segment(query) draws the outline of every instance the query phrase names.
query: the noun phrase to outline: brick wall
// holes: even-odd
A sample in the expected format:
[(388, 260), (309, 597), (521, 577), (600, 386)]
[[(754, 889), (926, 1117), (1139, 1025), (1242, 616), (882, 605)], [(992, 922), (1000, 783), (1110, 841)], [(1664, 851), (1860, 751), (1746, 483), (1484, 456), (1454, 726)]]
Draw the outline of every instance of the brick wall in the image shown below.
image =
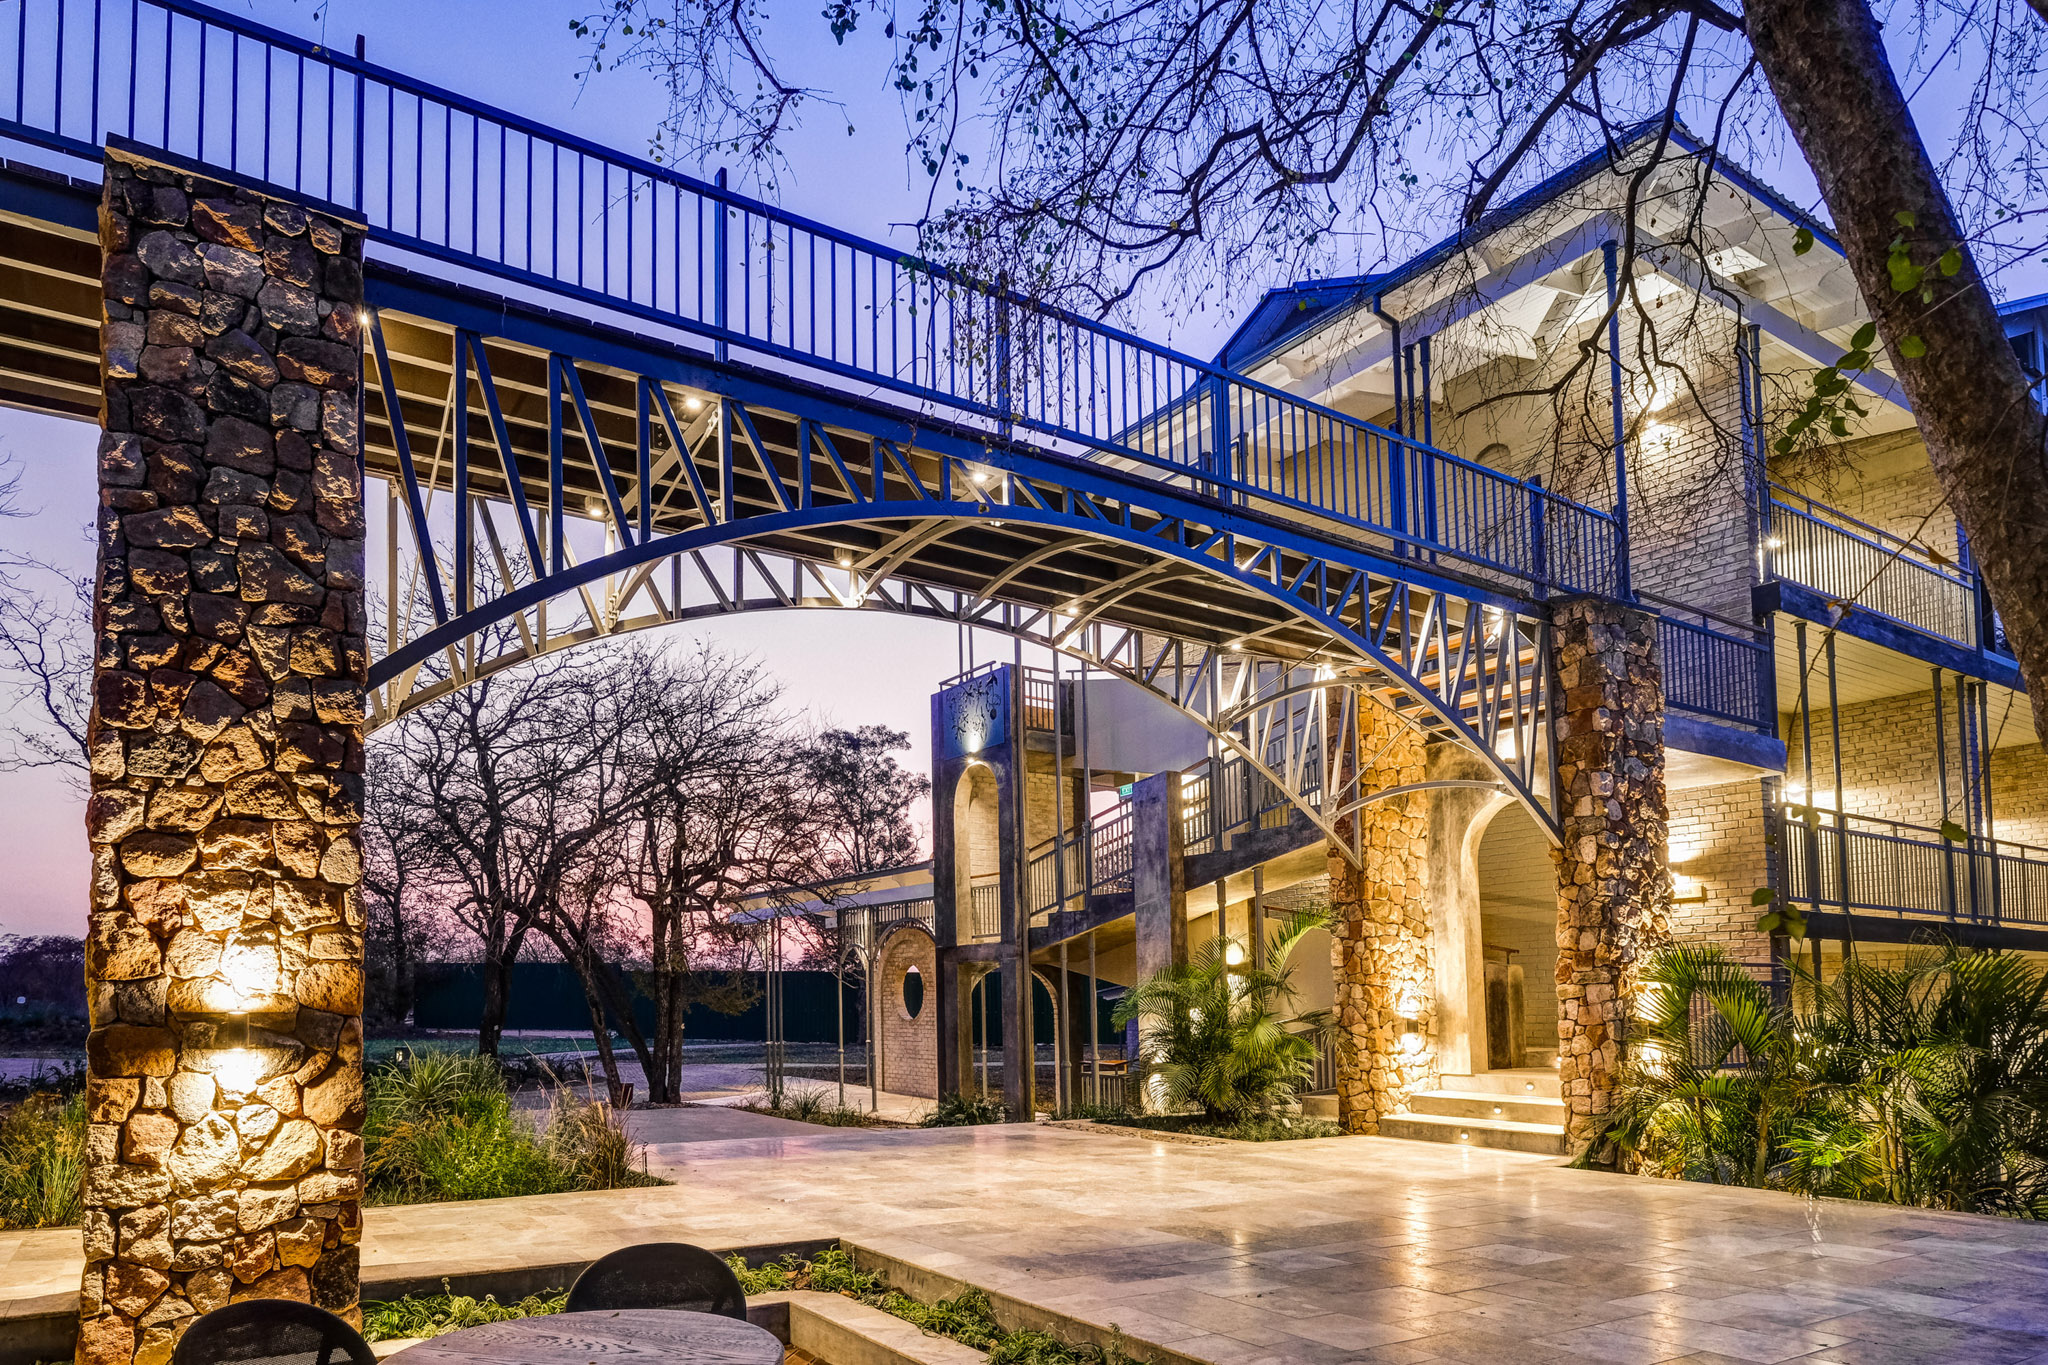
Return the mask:
[(1759, 961), (1768, 959), (1768, 939), (1753, 928), (1759, 912), (1751, 903), (1754, 890), (1768, 884), (1768, 861), (1760, 779), (1670, 792), (1670, 860), (1675, 884), (1670, 926), (1674, 938), (1716, 942), (1741, 959)]
[[(907, 923), (889, 934), (882, 947), (876, 964), (875, 1035), (881, 1047), (880, 1086), (889, 1092), (937, 1100), (938, 1096), (938, 972), (935, 939), (920, 926)], [(919, 1011), (913, 1016), (905, 1003), (905, 980), (914, 968), (922, 978), (923, 990)]]

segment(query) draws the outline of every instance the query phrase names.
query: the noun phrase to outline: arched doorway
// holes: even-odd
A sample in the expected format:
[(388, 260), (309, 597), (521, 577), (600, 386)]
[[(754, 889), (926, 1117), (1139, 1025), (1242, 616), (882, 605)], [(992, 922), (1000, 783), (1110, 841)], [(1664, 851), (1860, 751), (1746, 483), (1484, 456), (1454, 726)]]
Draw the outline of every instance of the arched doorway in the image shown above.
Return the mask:
[(1474, 1060), (1491, 1068), (1549, 1066), (1556, 1056), (1558, 1005), (1554, 981), (1557, 958), (1557, 875), (1545, 832), (1518, 803), (1502, 803), (1479, 832), (1474, 861), (1479, 898), (1479, 932), (1484, 964), (1485, 1004), (1484, 1049), (1475, 1038)]
[(956, 913), (955, 942), (965, 943), (993, 939), (1000, 936), (1000, 849), (999, 786), (992, 767), (977, 760), (968, 764), (956, 782), (953, 801), (954, 863), (953, 871)]

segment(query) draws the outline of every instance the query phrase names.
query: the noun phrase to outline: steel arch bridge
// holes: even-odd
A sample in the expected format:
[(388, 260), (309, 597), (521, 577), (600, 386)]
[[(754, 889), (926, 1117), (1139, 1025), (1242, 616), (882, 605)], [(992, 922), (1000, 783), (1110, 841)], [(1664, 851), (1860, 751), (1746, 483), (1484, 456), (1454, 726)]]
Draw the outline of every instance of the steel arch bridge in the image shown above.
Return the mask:
[(495, 670), (590, 639), (731, 610), (831, 606), (926, 616), (1027, 638), (1130, 680), (1200, 721), (1334, 833), (1364, 800), (1344, 718), (1370, 698), (1482, 756), (1548, 828), (1549, 594), (1617, 592), (1624, 538), (1609, 514), (1174, 350), (190, 0), (18, 0), (13, 31), (0, 28), (0, 131), (82, 177), (10, 181), (0, 220), (0, 266), (33, 277), (48, 304), (0, 310), (0, 399), (83, 416), (98, 405), (98, 257), (90, 206), (101, 146), (118, 141), (367, 222), (369, 338), (360, 420), (367, 473), (385, 483), (390, 524), (384, 652), (367, 665), (379, 721)]

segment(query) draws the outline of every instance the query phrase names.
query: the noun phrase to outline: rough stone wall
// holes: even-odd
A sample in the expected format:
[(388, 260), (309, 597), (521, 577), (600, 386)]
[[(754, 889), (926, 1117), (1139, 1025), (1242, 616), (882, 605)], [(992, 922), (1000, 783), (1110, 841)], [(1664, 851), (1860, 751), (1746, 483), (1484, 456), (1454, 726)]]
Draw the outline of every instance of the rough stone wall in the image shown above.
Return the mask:
[[(894, 1093), (937, 1100), (939, 1092), (938, 1031), (939, 1009), (937, 995), (939, 979), (936, 944), (931, 935), (914, 923), (891, 931), (881, 950), (876, 969), (879, 988), (875, 996), (875, 1037), (880, 1041), (880, 1081), (882, 1088)], [(905, 1004), (905, 980), (913, 967), (923, 980), (922, 1004), (914, 1017)]]
[[(1369, 805), (1350, 818), (1360, 821), (1365, 867), (1356, 869), (1335, 847), (1328, 854), (1332, 962), (1338, 1037), (1338, 1119), (1348, 1133), (1377, 1133), (1380, 1119), (1403, 1108), (1410, 1093), (1429, 1088), (1435, 1073), (1434, 980), (1426, 880), (1428, 828), (1427, 795), (1413, 794)], [(1379, 756), (1363, 776), (1368, 791), (1424, 781), (1427, 749), (1421, 736), (1392, 713), (1367, 701), (1360, 705), (1359, 753)], [(1415, 1020), (1420, 1048), (1403, 1049), (1401, 1019)]]
[(1563, 840), (1554, 854), (1558, 869), (1557, 965), (1559, 1070), (1570, 1142), (1581, 1151), (1596, 1138), (1609, 1110), (1622, 1052), (1629, 973), (1642, 952), (1668, 936), (1670, 904), (1662, 726), (1664, 707), (1652, 616), (1592, 598), (1558, 601), (1553, 610), (1553, 644), (1562, 703), (1553, 719)]
[[(1768, 857), (1760, 781), (1752, 780), (1670, 792), (1669, 856), (1675, 884), (1670, 924), (1673, 937), (1716, 942), (1743, 961), (1760, 962), (1769, 960), (1769, 938), (1754, 929), (1759, 912), (1751, 900), (1756, 889), (1768, 884)], [(1705, 900), (1689, 899), (1704, 894)]]
[(110, 152), (102, 207), (104, 396), (88, 833), (94, 854), (87, 970), (91, 1011), (80, 1362), (165, 1362), (191, 1317), (244, 1297), (295, 1298), (355, 1316), (362, 1159), (360, 817), (365, 645), (358, 414), (361, 231), (345, 222)]

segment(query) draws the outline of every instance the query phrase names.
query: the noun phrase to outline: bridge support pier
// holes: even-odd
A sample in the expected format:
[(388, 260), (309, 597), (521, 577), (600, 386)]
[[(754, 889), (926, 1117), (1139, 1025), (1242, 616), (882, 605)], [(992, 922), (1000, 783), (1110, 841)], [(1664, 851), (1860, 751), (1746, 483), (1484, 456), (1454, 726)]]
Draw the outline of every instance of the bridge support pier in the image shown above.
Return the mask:
[(89, 834), (93, 855), (87, 969), (90, 1015), (80, 1362), (163, 1365), (192, 1316), (245, 1297), (297, 1298), (357, 1318), (361, 1178), (363, 946), (360, 819), (366, 649), (359, 413), (362, 230), (358, 226), (128, 154), (108, 152), (101, 215), (105, 310)]
[[(1435, 1072), (1435, 985), (1427, 888), (1430, 797), (1418, 792), (1371, 804), (1342, 819), (1357, 822), (1364, 867), (1357, 867), (1334, 846), (1328, 852), (1332, 949), (1338, 1040), (1338, 1118), (1346, 1132), (1373, 1134), (1383, 1117), (1402, 1108), (1411, 1093), (1427, 1087)], [(1426, 778), (1427, 746), (1423, 735), (1387, 709), (1360, 697), (1358, 754), (1375, 756), (1362, 776), (1366, 792), (1421, 782)]]
[[(1169, 770), (1139, 780), (1132, 789), (1131, 858), (1135, 945), (1133, 981), (1141, 982), (1189, 959), (1185, 867), (1185, 829), (1181, 773)], [(1144, 1110), (1157, 1111), (1160, 1101), (1148, 1083), (1140, 1098)], [(1147, 1055), (1149, 1024), (1140, 1019), (1138, 1048), (1141, 1059)]]
[(1557, 987), (1559, 998), (1559, 1069), (1571, 1150), (1578, 1155), (1594, 1143), (1606, 1122), (1624, 1052), (1623, 1026), (1637, 957), (1669, 935), (1670, 897), (1662, 683), (1653, 615), (1597, 599), (1560, 600), (1554, 607), (1552, 648), (1561, 701), (1553, 720), (1562, 843), (1553, 853), (1558, 870)]

